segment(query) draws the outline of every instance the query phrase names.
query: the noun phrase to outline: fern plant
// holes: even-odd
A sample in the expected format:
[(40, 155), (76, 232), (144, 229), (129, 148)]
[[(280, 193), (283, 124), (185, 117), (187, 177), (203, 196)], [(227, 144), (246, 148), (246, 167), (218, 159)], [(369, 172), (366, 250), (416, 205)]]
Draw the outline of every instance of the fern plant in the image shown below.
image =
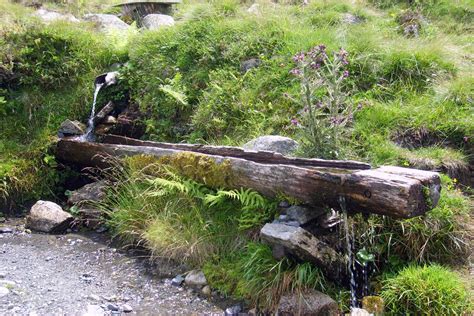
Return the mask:
[(277, 206), (276, 202), (269, 201), (257, 192), (253, 190), (241, 188), (240, 190), (219, 190), (214, 194), (207, 194), (204, 199), (205, 203), (210, 206), (220, 206), (231, 201), (237, 201), (240, 205), (241, 211), (241, 215), (238, 220), (239, 222), (239, 229), (244, 230), (260, 225), (274, 216)]

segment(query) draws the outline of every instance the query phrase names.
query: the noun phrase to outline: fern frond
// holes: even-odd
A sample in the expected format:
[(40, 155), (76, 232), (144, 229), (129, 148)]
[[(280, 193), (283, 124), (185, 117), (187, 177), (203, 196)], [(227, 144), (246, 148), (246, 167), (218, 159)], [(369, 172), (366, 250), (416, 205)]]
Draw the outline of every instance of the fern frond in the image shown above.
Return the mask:
[(188, 105), (188, 103), (186, 95), (173, 89), (174, 88), (170, 85), (160, 85), (159, 89), (164, 93), (174, 99), (174, 100), (182, 105)]

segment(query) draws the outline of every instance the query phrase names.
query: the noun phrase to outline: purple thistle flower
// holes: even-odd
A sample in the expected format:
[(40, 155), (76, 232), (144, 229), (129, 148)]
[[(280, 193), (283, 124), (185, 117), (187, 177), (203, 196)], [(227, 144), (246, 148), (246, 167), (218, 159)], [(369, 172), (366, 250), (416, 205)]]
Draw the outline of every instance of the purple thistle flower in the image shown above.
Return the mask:
[(301, 52), (296, 54), (293, 56), (293, 60), (296, 64), (297, 63), (304, 61), (305, 57), (305, 53), (303, 52)]
[(349, 71), (348, 70), (344, 70), (343, 74), (343, 78), (348, 78), (349, 76)]
[(290, 74), (295, 75), (293, 76), (298, 76), (302, 74), (301, 70), (297, 68), (293, 68), (295, 69), (290, 70)]
[(341, 48), (338, 54), (337, 55), (338, 59), (345, 65), (349, 64), (349, 62), (347, 58), (348, 56), (348, 52), (342, 48)]
[(299, 125), (299, 121), (295, 118), (292, 118), (290, 122), (291, 122), (291, 124), (295, 126)]

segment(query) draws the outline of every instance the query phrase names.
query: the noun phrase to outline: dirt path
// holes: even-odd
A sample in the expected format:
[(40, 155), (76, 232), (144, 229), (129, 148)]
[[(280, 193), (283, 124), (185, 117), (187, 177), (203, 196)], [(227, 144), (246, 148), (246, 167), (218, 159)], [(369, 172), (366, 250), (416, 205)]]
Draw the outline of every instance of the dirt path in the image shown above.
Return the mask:
[[(123, 253), (107, 245), (108, 241), (104, 235), (94, 233), (58, 235), (49, 235), (24, 233), (21, 222), (8, 222), (0, 225), (0, 315), (164, 315), (189, 314), (198, 315), (223, 315), (222, 309), (186, 289), (172, 285), (170, 279), (163, 279), (150, 274), (146, 261)], [(12, 228), (13, 233), (9, 232), (5, 227)]]

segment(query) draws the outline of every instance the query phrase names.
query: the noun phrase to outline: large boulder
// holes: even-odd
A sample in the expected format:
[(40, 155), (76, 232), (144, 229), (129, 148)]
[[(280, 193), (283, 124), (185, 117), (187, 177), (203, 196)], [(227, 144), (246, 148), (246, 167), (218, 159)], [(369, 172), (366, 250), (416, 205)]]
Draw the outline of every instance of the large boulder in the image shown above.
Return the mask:
[(150, 30), (159, 29), (163, 27), (167, 27), (172, 26), (176, 23), (173, 17), (168, 15), (160, 14), (149, 14), (143, 18), (142, 23), (143, 27)]
[(94, 22), (98, 28), (102, 31), (115, 31), (113, 30), (123, 31), (129, 29), (129, 25), (116, 16), (111, 14), (87, 14), (83, 17), (85, 21)]
[(98, 202), (104, 199), (106, 195), (106, 189), (108, 186), (107, 181), (103, 180), (92, 183), (88, 184), (74, 191), (70, 192), (68, 199), (68, 204), (73, 205), (84, 205), (91, 202)]
[(71, 14), (62, 14), (54, 11), (50, 11), (45, 9), (37, 9), (39, 10), (35, 11), (34, 15), (40, 18), (43, 22), (48, 23), (60, 20), (75, 23), (77, 23), (81, 21), (75, 17)]
[(340, 315), (337, 302), (327, 295), (314, 290), (304, 293), (305, 294), (294, 293), (282, 296), (279, 303), (277, 315), (282, 316), (290, 316), (294, 315), (307, 316), (335, 316)]
[(64, 211), (58, 204), (52, 202), (40, 200), (32, 207), (29, 214), (26, 219), (26, 228), (41, 232), (52, 233), (60, 232), (66, 229), (72, 221), (73, 217), (68, 213)]
[(298, 143), (291, 138), (275, 135), (265, 135), (267, 136), (262, 136), (250, 141), (243, 146), (244, 149), (258, 151), (268, 151), (280, 153), (284, 155), (288, 155), (295, 151), (298, 147)]
[(68, 119), (65, 119), (67, 120), (63, 121), (58, 131), (58, 137), (63, 138), (61, 137), (75, 136), (82, 135), (85, 133), (86, 127), (84, 124), (78, 121), (72, 121)]
[(326, 243), (317, 238), (305, 229), (280, 223), (268, 223), (261, 229), (260, 236), (262, 241), (274, 248), (274, 253), (281, 253), (282, 248), (286, 254), (293, 256), (303, 261), (309, 261), (317, 266), (331, 278), (338, 280), (345, 277), (345, 270), (346, 266), (345, 259)]

